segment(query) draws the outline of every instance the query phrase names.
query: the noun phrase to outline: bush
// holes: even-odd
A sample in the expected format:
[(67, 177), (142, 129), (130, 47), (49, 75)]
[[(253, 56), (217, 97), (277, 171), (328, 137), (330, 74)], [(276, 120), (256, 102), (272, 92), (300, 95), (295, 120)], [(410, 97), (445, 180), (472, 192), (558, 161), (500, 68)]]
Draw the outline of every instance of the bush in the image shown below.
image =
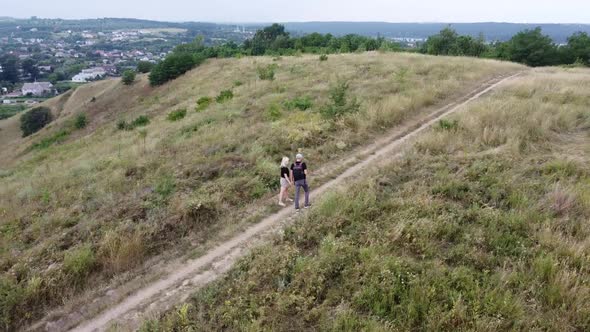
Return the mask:
[(52, 117), (50, 108), (45, 107), (37, 107), (26, 113), (22, 115), (21, 120), (20, 118), (21, 123), (20, 127), (23, 133), (23, 137), (28, 136), (40, 130), (52, 121)]
[(257, 69), (258, 75), (261, 80), (266, 80), (273, 81), (275, 78), (275, 71), (277, 67), (277, 65), (276, 64), (272, 64), (265, 67), (258, 67)]
[(180, 76), (191, 69), (203, 62), (205, 58), (205, 56), (201, 54), (195, 54), (188, 52), (175, 52), (166, 57), (163, 61), (154, 66), (151, 71), (149, 76), (150, 84), (153, 86), (161, 85)]
[(456, 131), (458, 128), (458, 120), (451, 120), (441, 119), (438, 124), (439, 125), (438, 128), (439, 130), (450, 131)]
[(95, 257), (94, 253), (89, 245), (86, 245), (79, 248), (70, 251), (65, 254), (63, 266), (64, 270), (68, 275), (72, 277), (73, 281), (77, 283), (81, 283), (89, 274), (95, 266)]
[(227, 102), (225, 101), (231, 100), (234, 96), (233, 92), (230, 90), (224, 90), (220, 92), (220, 93), (216, 98), (216, 102), (221, 104)]
[(204, 110), (207, 108), (208, 108), (212, 101), (212, 98), (208, 97), (202, 97), (197, 100), (197, 104), (196, 111), (199, 112)]
[(70, 134), (70, 132), (66, 130), (61, 130), (56, 133), (50, 136), (45, 138), (38, 142), (33, 144), (30, 149), (36, 149), (38, 150), (45, 149), (57, 143), (61, 143), (61, 142), (65, 141)]
[(328, 60), (328, 56), (325, 54), (321, 54), (319, 58), (320, 62), (326, 61)]
[(149, 118), (147, 116), (143, 115), (137, 117), (131, 124), (133, 127), (134, 128), (148, 125), (150, 122)]
[(306, 97), (299, 97), (292, 100), (288, 101), (285, 102), (285, 107), (290, 110), (292, 110), (296, 108), (302, 111), (304, 111), (310, 109), (313, 105), (312, 101), (310, 97), (304, 96)]
[(128, 123), (124, 120), (119, 120), (117, 124), (117, 129), (120, 130), (129, 130), (133, 128), (130, 128), (130, 124)]
[(330, 103), (321, 109), (321, 113), (324, 117), (329, 118), (333, 118), (341, 116), (347, 114), (356, 112), (360, 109), (360, 105), (356, 99), (357, 98), (349, 98), (347, 97), (349, 86), (348, 82), (342, 81), (331, 88), (330, 93)]
[(136, 72), (132, 70), (127, 70), (123, 73), (122, 78), (122, 80), (125, 85), (129, 85), (133, 84), (136, 78)]
[(179, 110), (172, 111), (172, 112), (168, 114), (167, 119), (170, 121), (177, 121), (182, 119), (186, 116), (187, 110), (185, 109), (177, 109)]
[(282, 114), (280, 107), (276, 104), (272, 104), (267, 111), (267, 116), (270, 121), (276, 121), (280, 119)]
[(148, 61), (140, 61), (137, 65), (137, 72), (142, 73), (149, 73), (152, 69), (154, 65), (154, 64)]
[(129, 123), (124, 120), (120, 120), (117, 124), (117, 129), (120, 130), (132, 130), (136, 128), (137, 127), (145, 126), (149, 124), (150, 122), (149, 118), (145, 115), (141, 115), (134, 120), (130, 123)]
[(74, 125), (76, 129), (82, 129), (86, 127), (88, 122), (87, 118), (85, 114), (86, 113), (81, 113), (77, 115), (74, 122)]

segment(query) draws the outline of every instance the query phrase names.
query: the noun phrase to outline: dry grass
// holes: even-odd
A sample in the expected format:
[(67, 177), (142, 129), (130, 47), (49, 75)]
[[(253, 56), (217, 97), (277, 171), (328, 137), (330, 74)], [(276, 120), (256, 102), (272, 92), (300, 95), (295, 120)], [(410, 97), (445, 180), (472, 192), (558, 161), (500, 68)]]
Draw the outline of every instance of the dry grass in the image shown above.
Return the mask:
[(142, 331), (172, 331), (196, 328), (205, 330), (276, 331), (308, 330), (369, 331), (411, 330), (480, 331), (519, 330), (586, 331), (590, 329), (590, 156), (590, 74), (589, 70), (537, 69), (453, 115), (458, 127), (441, 125), (421, 137), (403, 160), (394, 162), (346, 189), (328, 196), (309, 214), (270, 243), (239, 262), (226, 278), (198, 292), (189, 303), (157, 320), (146, 322)]
[[(59, 117), (51, 126), (26, 139), (13, 137), (3, 145), (0, 179), (0, 270), (5, 287), (14, 292), (14, 301), (4, 314), (4, 325), (19, 324), (24, 310), (35, 317), (45, 305), (53, 306), (66, 300), (58, 295), (73, 277), (79, 280), (75, 293), (90, 283), (96, 285), (141, 263), (144, 259), (173, 246), (180, 247), (189, 234), (192, 243), (202, 243), (218, 234), (238, 229), (248, 206), (260, 204), (273, 195), (277, 185), (276, 166), (281, 157), (302, 150), (314, 168), (324, 165), (374, 138), (428, 106), (442, 102), (493, 76), (521, 69), (519, 65), (466, 58), (425, 57), (420, 55), (366, 53), (361, 55), (338, 55), (320, 63), (315, 56), (291, 57), (276, 61), (266, 57), (218, 60), (212, 60), (177, 80), (157, 89), (149, 88), (146, 76), (130, 87), (111, 81), (83, 87), (68, 96), (47, 103)], [(350, 82), (350, 94), (361, 102), (361, 111), (338, 119), (325, 119), (317, 112), (328, 100), (330, 87), (340, 79)], [(27, 146), (57, 131), (80, 112), (86, 113), (90, 122), (86, 129), (74, 133), (66, 143), (26, 153)], [(91, 264), (80, 264), (85, 271), (68, 274), (63, 265), (64, 257), (89, 247), (94, 256)], [(138, 131), (116, 131), (116, 122), (121, 119), (130, 120), (145, 114), (152, 120), (141, 135)], [(227, 88), (233, 90), (234, 98), (223, 104), (213, 103), (205, 111), (195, 112), (197, 100), (204, 96), (214, 97)], [(313, 107), (308, 111), (290, 110), (283, 106), (286, 101), (307, 96), (313, 101)], [(278, 65), (274, 81), (259, 81), (256, 68), (273, 63)], [(171, 123), (165, 119), (172, 110), (188, 109), (187, 117)], [(29, 280), (41, 280), (41, 293), (23, 293)], [(279, 116), (268, 117), (270, 105), (279, 105)], [(244, 83), (235, 87), (235, 80)]]

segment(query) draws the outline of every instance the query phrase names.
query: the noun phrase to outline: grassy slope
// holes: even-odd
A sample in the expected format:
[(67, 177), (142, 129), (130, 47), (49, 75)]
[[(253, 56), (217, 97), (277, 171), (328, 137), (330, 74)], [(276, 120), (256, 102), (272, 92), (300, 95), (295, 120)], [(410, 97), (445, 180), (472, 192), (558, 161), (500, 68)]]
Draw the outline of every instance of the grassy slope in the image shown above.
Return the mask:
[[(277, 160), (300, 149), (305, 152), (314, 168), (331, 161), (401, 122), (422, 108), (441, 102), (492, 76), (520, 69), (518, 65), (490, 61), (460, 58), (429, 57), (407, 54), (373, 54), (331, 56), (329, 61), (320, 63), (315, 56), (283, 59), (257, 58), (215, 60), (160, 88), (150, 89), (145, 76), (130, 88), (112, 80), (82, 87), (71, 94), (48, 102), (58, 118), (52, 125), (29, 138), (13, 138), (5, 143), (0, 181), (0, 273), (0, 286), (6, 294), (1, 319), (6, 326), (20, 323), (19, 318), (35, 317), (43, 306), (59, 304), (91, 283), (95, 289), (100, 282), (133, 268), (149, 257), (172, 245), (179, 246), (187, 234), (197, 246), (221, 232), (230, 232), (246, 222), (242, 214), (249, 205), (263, 203), (265, 198), (272, 196), (277, 185)], [(317, 111), (327, 100), (329, 89), (338, 79), (350, 81), (350, 94), (361, 101), (361, 111), (338, 120), (324, 120)], [(81, 112), (88, 114), (91, 123), (86, 129), (72, 132), (66, 142), (41, 150), (25, 151), (31, 144), (71, 126), (72, 117)], [(114, 126), (119, 119), (131, 120), (140, 115), (148, 115), (151, 120), (145, 140), (135, 131), (117, 131)], [(202, 112), (195, 112), (196, 100), (203, 96), (214, 97), (224, 89), (233, 89), (236, 98), (224, 104), (214, 104)], [(285, 101), (308, 95), (315, 105), (308, 111), (289, 110), (282, 106)], [(256, 67), (271, 63), (278, 64), (276, 81), (257, 80)], [(182, 108), (189, 110), (186, 118), (176, 122), (166, 121), (167, 113)], [(271, 105), (279, 105), (279, 116), (268, 116)]]
[(589, 70), (540, 69), (520, 78), (452, 117), (459, 122), (457, 128), (439, 126), (421, 138), (402, 160), (390, 163), (370, 177), (326, 198), (307, 216), (285, 231), (283, 236), (242, 260), (225, 279), (197, 293), (189, 303), (158, 321), (146, 322), (143, 331), (189, 330), (197, 326), (199, 330), (286, 331), (321, 330), (355, 331), (362, 330), (470, 330), (483, 331), (518, 330), (588, 331), (590, 327), (590, 80)]

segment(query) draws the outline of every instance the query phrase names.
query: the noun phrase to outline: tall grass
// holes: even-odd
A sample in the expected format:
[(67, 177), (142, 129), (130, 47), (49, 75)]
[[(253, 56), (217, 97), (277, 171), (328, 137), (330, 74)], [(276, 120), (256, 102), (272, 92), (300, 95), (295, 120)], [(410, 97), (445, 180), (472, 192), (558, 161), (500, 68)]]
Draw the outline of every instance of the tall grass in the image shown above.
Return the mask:
[[(198, 292), (182, 308), (182, 319), (173, 311), (144, 325), (143, 331), (168, 331), (194, 325), (206, 330), (454, 330), (492, 331), (507, 330), (590, 330), (589, 242), (590, 152), (587, 141), (590, 136), (590, 81), (588, 77), (539, 70), (490, 95), (432, 129), (403, 158), (324, 198), (308, 216), (304, 216), (271, 243), (256, 250), (243, 260), (223, 279)], [(526, 103), (521, 96), (523, 91), (527, 91)], [(564, 93), (571, 96), (562, 103)]]
[[(64, 294), (66, 298), (86, 287), (89, 280), (95, 290), (110, 282), (110, 278), (144, 263), (145, 259), (172, 247), (181, 250), (235, 231), (245, 224), (243, 216), (249, 209), (263, 207), (278, 188), (276, 166), (281, 157), (303, 150), (309, 158), (310, 167), (316, 169), (348, 153), (355, 147), (368, 142), (428, 106), (471, 89), (472, 85), (495, 75), (519, 69), (517, 65), (473, 59), (434, 58), (408, 54), (385, 54), (370, 53), (359, 55), (334, 55), (319, 67), (316, 56), (284, 57), (277, 68), (274, 81), (260, 80), (256, 69), (273, 64), (270, 57), (212, 60), (167, 85), (154, 89), (145, 88), (145, 79), (129, 87), (128, 96), (123, 100), (115, 88), (104, 93), (93, 103), (81, 103), (74, 114), (86, 113), (92, 118), (93, 133), (81, 139), (78, 135), (48, 149), (37, 149), (17, 161), (0, 178), (0, 271), (2, 278), (22, 292), (32, 280), (42, 280), (47, 292)], [(64, 292), (67, 283), (52, 282), (53, 274), (63, 273), (65, 256), (80, 243), (87, 243), (94, 255), (94, 262), (86, 272), (79, 274), (79, 288), (72, 292)], [(335, 118), (321, 117), (321, 106), (329, 103), (330, 88), (339, 80), (349, 82), (347, 96), (357, 99), (361, 106), (358, 111)], [(3, 315), (14, 319), (10, 324), (18, 325), (41, 312), (45, 305), (51, 306), (66, 300), (33, 295), (30, 301), (20, 296)], [(217, 104), (210, 98), (197, 103), (199, 112), (186, 112), (183, 121), (167, 121), (169, 110), (191, 110), (202, 96), (217, 96)], [(116, 120), (122, 118), (137, 120), (131, 123), (121, 122), (121, 129), (129, 129), (149, 124), (149, 135), (117, 129)], [(400, 68), (407, 68), (402, 89), (392, 75)], [(38, 139), (51, 138), (55, 131), (52, 127), (40, 134)], [(14, 270), (23, 265), (28, 267), (16, 279)], [(86, 96), (83, 87), (72, 98)], [(236, 79), (244, 84), (234, 86)]]

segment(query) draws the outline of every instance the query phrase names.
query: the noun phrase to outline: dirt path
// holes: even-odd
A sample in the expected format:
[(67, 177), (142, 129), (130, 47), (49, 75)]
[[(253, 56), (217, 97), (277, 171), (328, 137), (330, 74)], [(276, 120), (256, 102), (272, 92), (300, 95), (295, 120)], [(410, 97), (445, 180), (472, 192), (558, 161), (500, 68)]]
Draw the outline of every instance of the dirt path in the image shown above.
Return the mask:
[[(251, 247), (260, 243), (265, 238), (294, 220), (296, 215), (292, 208), (286, 208), (265, 218), (229, 240), (220, 244), (202, 256), (193, 260), (172, 262), (166, 266), (160, 279), (146, 285), (95, 317), (89, 317), (86, 321), (83, 313), (78, 313), (76, 317), (70, 317), (70, 320), (82, 322), (71, 331), (103, 331), (115, 324), (117, 330), (129, 330), (137, 328), (145, 318), (152, 317), (176, 304), (183, 302), (196, 289), (220, 277), (233, 266), (235, 262), (246, 254)], [(511, 76), (492, 79), (465, 96), (439, 109), (420, 119), (409, 122), (388, 135), (356, 153), (345, 161), (344, 164), (354, 164), (338, 176), (312, 191), (312, 199), (317, 200), (322, 194), (343, 184), (369, 166), (376, 165), (378, 160), (390, 160), (401, 156), (401, 148), (407, 146), (407, 142), (444, 117), (456, 111), (507, 81), (519, 75), (519, 73)], [(68, 324), (44, 323), (42, 327), (38, 325), (35, 330), (62, 330), (74, 322)]]

